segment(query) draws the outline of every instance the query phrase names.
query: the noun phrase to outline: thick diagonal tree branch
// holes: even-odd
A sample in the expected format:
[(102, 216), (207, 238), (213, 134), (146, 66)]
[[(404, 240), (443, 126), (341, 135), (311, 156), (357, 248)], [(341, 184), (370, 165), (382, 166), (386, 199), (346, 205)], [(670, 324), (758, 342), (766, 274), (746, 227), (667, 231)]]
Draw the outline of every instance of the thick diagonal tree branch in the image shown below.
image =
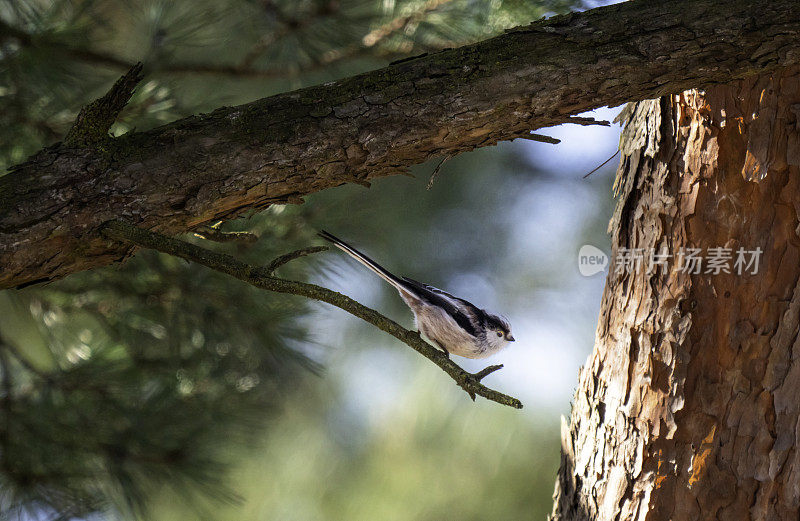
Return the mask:
[(486, 387), (481, 382), (482, 378), (503, 367), (495, 364), (475, 374), (467, 372), (447, 357), (438, 349), (424, 341), (417, 332), (409, 331), (390, 319), (346, 296), (334, 291), (317, 285), (278, 278), (273, 275), (273, 271), (282, 264), (313, 251), (323, 251), (326, 247), (311, 248), (282, 256), (267, 267), (248, 265), (229, 255), (211, 251), (187, 242), (137, 227), (125, 221), (116, 220), (108, 223), (102, 228), (102, 235), (107, 238), (166, 253), (200, 264), (238, 279), (261, 289), (282, 293), (302, 296), (333, 305), (359, 318), (390, 334), (430, 360), (448, 374), (474, 400), (476, 395), (518, 409), (522, 408), (522, 403), (517, 399)]
[(304, 195), (342, 184), (405, 172), (410, 165), (524, 136), (535, 129), (567, 122), (575, 114), (604, 105), (616, 105), (730, 80), (800, 62), (800, 4), (795, 0), (677, 0), (669, 2), (635, 1), (540, 21), (490, 40), (401, 62), (366, 74), (188, 118), (152, 130), (124, 135), (101, 147), (70, 148), (63, 145), (47, 148), (0, 178), (0, 288), (51, 280), (123, 258), (129, 248), (100, 239), (98, 231), (103, 222), (122, 216), (146, 228), (174, 234), (213, 220), (235, 216), (246, 209), (259, 209), (276, 203), (299, 202)]

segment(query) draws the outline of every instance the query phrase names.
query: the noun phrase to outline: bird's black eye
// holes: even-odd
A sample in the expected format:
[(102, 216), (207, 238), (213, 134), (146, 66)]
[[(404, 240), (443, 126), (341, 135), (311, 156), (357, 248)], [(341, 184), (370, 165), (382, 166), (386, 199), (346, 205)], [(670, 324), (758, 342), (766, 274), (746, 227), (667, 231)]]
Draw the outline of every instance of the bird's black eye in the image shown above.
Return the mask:
[(499, 331), (498, 330), (497, 335), (498, 337), (502, 337), (503, 335), (503, 333)]

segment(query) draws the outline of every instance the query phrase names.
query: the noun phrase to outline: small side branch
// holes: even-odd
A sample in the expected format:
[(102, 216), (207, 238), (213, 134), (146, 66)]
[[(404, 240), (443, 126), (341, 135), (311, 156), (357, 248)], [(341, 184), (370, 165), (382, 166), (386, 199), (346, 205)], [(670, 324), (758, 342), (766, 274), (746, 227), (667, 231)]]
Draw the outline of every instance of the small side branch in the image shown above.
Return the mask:
[(516, 136), (515, 139), (523, 139), (540, 142), (551, 144), (558, 144), (562, 141), (560, 139), (550, 136), (532, 133), (527, 133)]
[(599, 170), (600, 169), (612, 160), (619, 154), (620, 150), (618, 149), (617, 149), (612, 156), (583, 176), (583, 179), (587, 178), (592, 174)]
[[(155, 250), (195, 262), (265, 290), (302, 296), (333, 305), (369, 323), (400, 340), (441, 368), (446, 373), (466, 392), (474, 399), (476, 395), (501, 404), (519, 409), (523, 406), (519, 400), (484, 386), (481, 381), (486, 375), (501, 367), (493, 366), (475, 374), (468, 372), (453, 362), (440, 351), (423, 340), (417, 332), (409, 331), (385, 316), (340, 293), (317, 285), (275, 278), (268, 267), (248, 265), (227, 254), (217, 253), (192, 244), (138, 227), (125, 221), (116, 220), (108, 223), (102, 228), (102, 234), (109, 239), (131, 243), (137, 246)], [(279, 258), (270, 265), (275, 265)]]
[(430, 177), (426, 189), (429, 190), (432, 188), (435, 181), (442, 166), (451, 156), (444, 156), (441, 161), (437, 164)]
[(258, 241), (258, 236), (250, 232), (225, 232), (220, 230), (215, 226), (205, 226), (194, 230), (194, 235), (202, 239), (209, 240), (215, 242), (223, 243), (234, 242), (244, 244), (252, 244)]
[(137, 63), (130, 68), (128, 72), (119, 79), (105, 95), (89, 104), (82, 109), (64, 139), (64, 145), (71, 147), (79, 147), (101, 142), (107, 139), (109, 130), (122, 110), (130, 99), (136, 86), (142, 80), (142, 63)]
[(610, 126), (610, 122), (605, 120), (597, 120), (592, 117), (571, 116), (565, 123), (571, 123), (586, 126), (596, 125), (601, 126)]
[(328, 246), (315, 246), (294, 251), (281, 256), (273, 260), (267, 267), (267, 271), (271, 274), (280, 267), (291, 261), (304, 256), (329, 250)]

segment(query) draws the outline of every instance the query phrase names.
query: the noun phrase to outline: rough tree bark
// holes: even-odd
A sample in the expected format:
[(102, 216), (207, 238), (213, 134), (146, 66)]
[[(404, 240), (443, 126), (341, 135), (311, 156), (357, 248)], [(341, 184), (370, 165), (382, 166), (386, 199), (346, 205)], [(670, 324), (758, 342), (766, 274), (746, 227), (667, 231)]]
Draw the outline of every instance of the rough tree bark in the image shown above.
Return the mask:
[(665, 269), (609, 272), (598, 327), (595, 348), (581, 374), (570, 421), (562, 430), (562, 463), (557, 482), (553, 518), (559, 520), (797, 519), (800, 499), (800, 236), (800, 69), (794, 68), (733, 83), (640, 103), (627, 114), (618, 181), (621, 194), (613, 224), (613, 258), (624, 248), (665, 249), (675, 255), (683, 248), (702, 248), (707, 260), (712, 247), (739, 248), (764, 250), (755, 275), (737, 275), (732, 262), (730, 274), (684, 273), (673, 256)]
[(534, 23), (487, 41), (399, 63), (363, 75), (177, 121), (169, 125), (85, 146), (79, 136), (44, 150), (0, 179), (0, 289), (50, 280), (121, 259), (127, 250), (98, 236), (101, 224), (118, 216), (167, 234), (189, 230), (200, 224), (277, 203), (300, 201), (302, 196), (329, 187), (404, 172), (410, 165), (527, 135), (530, 130), (571, 121), (571, 115), (601, 106), (643, 99), (735, 78), (800, 62), (800, 5), (794, 0), (679, 0), (664, 2), (635, 1)]

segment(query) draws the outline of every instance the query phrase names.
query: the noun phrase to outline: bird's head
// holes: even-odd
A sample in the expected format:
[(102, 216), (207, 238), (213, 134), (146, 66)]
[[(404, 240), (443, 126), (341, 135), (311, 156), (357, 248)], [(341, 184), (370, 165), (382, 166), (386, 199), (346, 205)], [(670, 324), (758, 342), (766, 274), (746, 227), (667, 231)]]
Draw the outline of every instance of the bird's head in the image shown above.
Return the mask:
[(508, 321), (505, 317), (489, 314), (487, 314), (487, 335), (495, 335), (499, 339), (508, 342), (513, 342), (515, 340), (511, 332), (511, 327)]

